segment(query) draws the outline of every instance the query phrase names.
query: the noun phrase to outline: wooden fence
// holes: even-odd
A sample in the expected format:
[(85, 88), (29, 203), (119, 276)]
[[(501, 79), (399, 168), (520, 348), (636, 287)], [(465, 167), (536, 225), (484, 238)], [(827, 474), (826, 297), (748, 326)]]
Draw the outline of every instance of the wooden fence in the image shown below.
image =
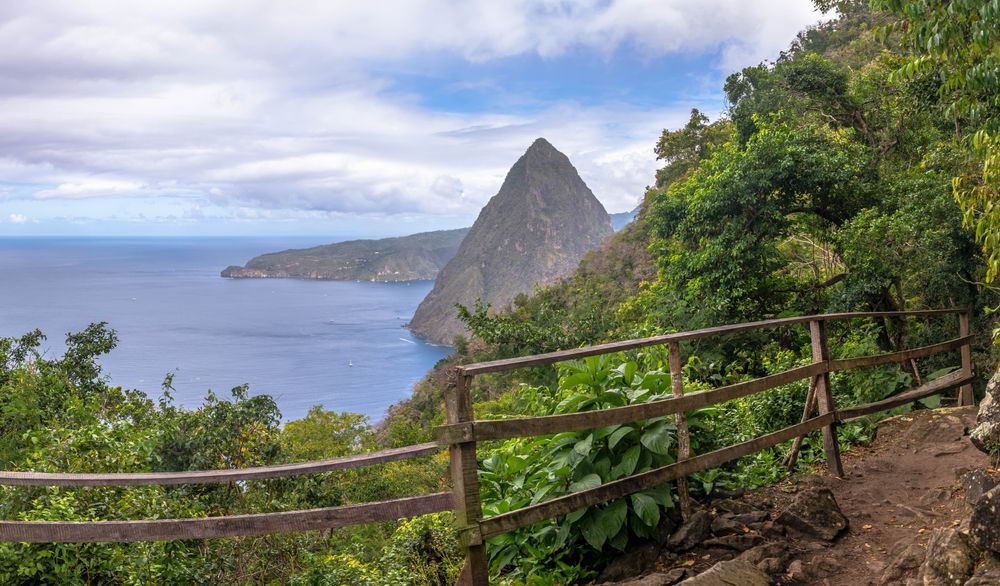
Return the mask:
[[(456, 511), (468, 557), (458, 583), (478, 585), (489, 584), (484, 540), (499, 534), (675, 481), (683, 515), (689, 512), (686, 477), (692, 473), (706, 470), (821, 429), (830, 473), (843, 477), (835, 424), (906, 404), (960, 386), (958, 405), (973, 404), (970, 320), (967, 311), (950, 309), (901, 312), (841, 313), (785, 318), (715, 327), (525, 357), (474, 364), (455, 368), (446, 398), (447, 424), (437, 429), (439, 441), (449, 444)], [(563, 433), (645, 420), (673, 414), (677, 421), (678, 459), (675, 463), (491, 517), (482, 518), (476, 454), (476, 442)], [(585, 412), (536, 417), (479, 421), (473, 419), (470, 392), (474, 376), (665, 344), (668, 348), (673, 397), (653, 402)], [(720, 335), (787, 326), (807, 326), (810, 332), (813, 363), (772, 375), (688, 395), (683, 394), (680, 343)], [(812, 397), (807, 398), (802, 422), (746, 442), (696, 456), (691, 455), (685, 412), (747, 396), (806, 378), (813, 378)], [(892, 353), (838, 360), (830, 356), (826, 332), (826, 322), (864, 318), (902, 318), (942, 314), (959, 314), (959, 337), (944, 342)], [(834, 404), (829, 381), (830, 372), (910, 361), (961, 348), (961, 365), (952, 373), (882, 401), (838, 410)], [(818, 415), (811, 417), (812, 398), (817, 403)]]
[[(29, 542), (123, 542), (244, 536), (334, 528), (410, 517), (455, 509), (467, 558), (459, 583), (479, 585), (489, 583), (484, 539), (586, 507), (604, 503), (672, 481), (676, 481), (683, 515), (690, 510), (685, 478), (693, 472), (705, 470), (821, 429), (830, 473), (843, 477), (835, 424), (905, 404), (959, 386), (958, 405), (973, 404), (971, 346), (968, 311), (950, 309), (904, 312), (845, 313), (794, 317), (715, 327), (512, 359), (459, 366), (453, 370), (446, 396), (446, 424), (438, 428), (435, 442), (337, 459), (254, 468), (184, 472), (99, 474), (0, 472), (0, 484), (46, 486), (126, 486), (232, 482), (327, 472), (430, 455), (448, 446), (453, 491), (371, 503), (297, 511), (185, 519), (77, 522), (0, 521), (0, 541)], [(679, 458), (676, 463), (488, 518), (482, 517), (476, 453), (477, 442), (552, 434), (633, 422), (673, 414), (677, 420)], [(673, 398), (630, 406), (551, 416), (495, 420), (474, 420), (470, 391), (474, 376), (665, 344), (668, 348)], [(813, 363), (776, 374), (688, 395), (683, 392), (680, 343), (712, 336), (788, 326), (807, 326), (811, 335)], [(685, 412), (747, 396), (806, 378), (813, 379), (801, 422), (746, 442), (696, 456), (691, 454)], [(904, 318), (942, 314), (959, 314), (959, 337), (944, 342), (892, 353), (846, 359), (831, 359), (826, 338), (826, 322), (862, 318)], [(874, 403), (837, 410), (829, 386), (829, 372), (910, 361), (961, 348), (961, 364), (951, 373), (906, 392)], [(819, 412), (811, 415), (814, 400)]]

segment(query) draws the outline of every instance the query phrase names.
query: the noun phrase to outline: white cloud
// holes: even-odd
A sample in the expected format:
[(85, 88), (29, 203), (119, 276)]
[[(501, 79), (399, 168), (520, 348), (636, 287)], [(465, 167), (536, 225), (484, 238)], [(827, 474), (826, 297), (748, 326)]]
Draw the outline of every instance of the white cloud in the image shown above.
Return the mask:
[(85, 181), (58, 184), (55, 188), (36, 191), (33, 195), (39, 199), (63, 198), (68, 199), (117, 196), (140, 193), (143, 191), (143, 185), (134, 181), (96, 179)]
[[(570, 157), (586, 181), (612, 212), (634, 207), (657, 167), (651, 149), (661, 128), (682, 125), (691, 106), (715, 110), (719, 98), (654, 107), (573, 103), (572, 97), (516, 110), (462, 113), (424, 107), (418, 90), (406, 91), (393, 77), (457, 58), (475, 64), (534, 54), (550, 61), (580, 49), (605, 57), (625, 50), (644, 60), (709, 51), (720, 55), (716, 68), (732, 68), (775, 56), (802, 27), (818, 19), (808, 0), (510, 0), (383, 0), (379, 2), (273, 2), (269, 0), (173, 0), (169, 2), (136, 2), (124, 0), (6, 0), (0, 6), (0, 179), (8, 199), (33, 198), (38, 204), (73, 201), (96, 203), (130, 197), (185, 200), (167, 207), (179, 218), (214, 217), (204, 210), (228, 208), (235, 218), (266, 220), (282, 209), (314, 213), (400, 214), (470, 216), (497, 191), (507, 169), (536, 136), (545, 136)], [(469, 80), (471, 88), (490, 81)]]
[(13, 224), (24, 224), (30, 220), (24, 215), (16, 213), (11, 213), (8, 217), (8, 221)]

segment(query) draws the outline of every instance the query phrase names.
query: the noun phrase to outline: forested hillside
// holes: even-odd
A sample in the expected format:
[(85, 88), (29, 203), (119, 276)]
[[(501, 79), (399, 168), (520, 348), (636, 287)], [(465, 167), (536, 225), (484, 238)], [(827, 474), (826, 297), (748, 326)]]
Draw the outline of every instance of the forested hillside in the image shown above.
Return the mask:
[[(980, 76), (984, 60), (995, 69), (998, 17), (991, 1), (954, 2), (953, 14), (915, 2), (816, 2), (840, 16), (799, 35), (779, 59), (731, 73), (724, 85), (729, 110), (714, 121), (695, 109), (684, 128), (664, 131), (653, 148), (662, 163), (635, 221), (585, 257), (574, 275), (515, 300), (512, 308), (498, 313), (482, 303), (459, 309), (471, 333), (375, 430), (361, 416), (313, 410), (306, 418), (282, 426), (274, 401), (236, 388), (231, 402), (210, 394), (201, 408), (187, 411), (172, 404), (169, 377), (160, 401), (107, 384), (96, 359), (115, 344), (114, 334), (100, 325), (70, 337), (65, 357), (40, 356), (38, 332), (0, 342), (0, 458), (4, 469), (48, 471), (143, 471), (227, 468), (331, 457), (426, 441), (441, 420), (446, 369), (452, 365), (713, 325), (804, 313), (970, 307), (979, 373), (993, 371), (998, 354), (990, 339), (1000, 298), (988, 281), (995, 276), (1000, 248), (996, 196), (997, 77)], [(245, 539), (121, 545), (0, 545), (0, 582), (9, 583), (451, 584), (463, 556), (447, 514), (347, 530)], [(3, 518), (29, 520), (187, 517), (326, 506), (433, 491), (446, 484), (446, 458), (440, 456), (363, 471), (203, 487), (68, 490), (3, 487)], [(552, 437), (491, 442), (479, 451), (484, 511), (490, 515), (660, 466), (677, 458), (674, 423), (661, 419)], [(490, 539), (490, 571), (500, 584), (586, 583), (619, 552), (657, 534), (664, 519), (676, 517), (673, 486), (666, 486)], [(645, 350), (564, 363), (558, 369), (476, 377), (476, 416), (482, 418), (563, 413), (645, 402), (667, 397), (672, 383), (664, 350)], [(780, 328), (686, 346), (683, 388), (695, 392), (811, 363), (810, 339), (802, 329)], [(805, 380), (689, 414), (696, 454), (798, 422), (807, 388)], [(952, 317), (913, 320), (883, 319), (830, 327), (830, 347), (838, 359), (939, 342), (955, 335)], [(830, 375), (834, 397), (841, 406), (880, 400), (947, 372), (948, 358), (928, 359)], [(780, 463), (788, 446), (780, 446), (692, 477), (695, 498), (774, 482), (788, 473)], [(844, 447), (870, 438), (874, 418), (839, 426)], [(798, 465), (807, 467), (823, 460), (822, 447), (814, 437), (807, 438)], [(901, 16), (911, 19), (909, 28), (888, 26)], [(993, 29), (981, 23), (991, 9)]]
[(455, 254), (468, 231), (464, 229), (427, 232), (401, 237), (375, 240), (354, 240), (319, 246), (264, 254), (253, 258), (243, 266), (228, 266), (220, 275), (230, 278), (294, 278), (379, 281), (386, 282), (421, 280), (433, 280), (441, 269)]

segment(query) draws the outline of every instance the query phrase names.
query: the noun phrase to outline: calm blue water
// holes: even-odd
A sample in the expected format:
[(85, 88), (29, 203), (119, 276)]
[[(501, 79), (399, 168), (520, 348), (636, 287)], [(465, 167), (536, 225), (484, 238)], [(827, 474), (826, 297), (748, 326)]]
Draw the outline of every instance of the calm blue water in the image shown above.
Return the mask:
[(153, 397), (160, 396), (160, 384), (167, 372), (174, 372), (175, 397), (183, 406), (197, 406), (209, 388), (226, 398), (231, 387), (248, 382), (252, 392), (274, 396), (286, 420), (302, 417), (311, 405), (321, 404), (327, 409), (358, 412), (380, 420), (389, 405), (409, 395), (413, 386), (449, 349), (427, 345), (402, 328), (433, 284), (429, 282), (394, 284), (276, 279), (229, 280), (218, 276), (224, 266), (242, 263), (262, 252), (309, 246), (331, 241), (299, 238), (29, 238), (0, 238), (0, 337), (19, 335), (37, 327), (47, 334), (48, 355), (61, 355), (65, 332), (81, 330), (94, 321), (106, 321), (119, 333), (119, 347), (101, 361), (113, 384), (142, 390)]

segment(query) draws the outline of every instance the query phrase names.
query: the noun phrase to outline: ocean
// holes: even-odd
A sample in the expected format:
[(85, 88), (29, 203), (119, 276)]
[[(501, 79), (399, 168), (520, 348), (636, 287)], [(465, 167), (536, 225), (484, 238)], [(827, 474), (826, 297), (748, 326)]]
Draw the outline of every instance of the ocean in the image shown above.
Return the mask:
[(409, 396), (415, 383), (451, 349), (426, 344), (403, 328), (433, 282), (383, 283), (281, 279), (223, 279), (218, 273), (229, 264), (241, 264), (261, 253), (338, 241), (319, 238), (94, 238), (0, 238), (0, 337), (17, 336), (38, 327), (49, 337), (43, 346), (49, 356), (61, 356), (66, 332), (80, 331), (92, 322), (105, 321), (118, 332), (119, 346), (101, 360), (104, 373), (113, 384), (141, 390), (156, 399), (165, 375), (174, 372), (175, 401), (187, 407), (197, 407), (209, 389), (224, 398), (232, 387), (247, 383), (252, 393), (273, 395), (285, 420), (299, 419), (315, 404), (330, 410), (362, 413), (377, 422), (391, 404)]

